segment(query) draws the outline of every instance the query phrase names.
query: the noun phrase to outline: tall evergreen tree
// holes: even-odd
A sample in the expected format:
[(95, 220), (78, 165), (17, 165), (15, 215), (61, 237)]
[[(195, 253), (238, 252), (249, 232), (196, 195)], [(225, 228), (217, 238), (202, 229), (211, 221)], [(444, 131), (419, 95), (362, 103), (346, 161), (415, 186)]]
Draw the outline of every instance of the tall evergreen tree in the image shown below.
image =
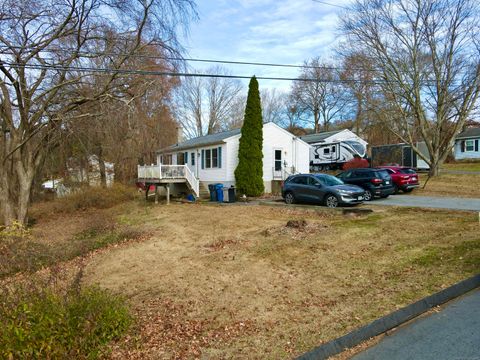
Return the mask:
[(264, 193), (263, 172), (263, 154), (262, 150), (263, 144), (263, 127), (261, 103), (258, 82), (254, 75), (250, 82), (245, 111), (244, 122), (241, 131), (241, 137), (239, 143), (239, 149), (238, 153), (239, 161), (238, 165), (235, 171), (236, 185), (240, 194), (245, 194), (249, 196), (258, 196)]

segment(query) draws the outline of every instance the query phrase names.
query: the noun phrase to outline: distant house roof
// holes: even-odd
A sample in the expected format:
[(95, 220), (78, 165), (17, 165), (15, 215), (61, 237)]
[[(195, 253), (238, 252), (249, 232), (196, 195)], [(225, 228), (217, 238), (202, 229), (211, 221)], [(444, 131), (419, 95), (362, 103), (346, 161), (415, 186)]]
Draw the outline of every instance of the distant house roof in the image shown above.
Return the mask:
[(468, 128), (466, 129), (457, 136), (456, 139), (466, 139), (474, 137), (480, 137), (480, 127), (471, 127), (473, 128)]
[(332, 131), (319, 133), (300, 136), (301, 137), (299, 138), (308, 143), (314, 143), (321, 142), (330, 137), (334, 135), (343, 131), (344, 130), (338, 130), (336, 131)]
[(171, 152), (184, 150), (192, 148), (217, 144), (223, 143), (225, 139), (229, 138), (236, 135), (240, 134), (241, 129), (235, 129), (227, 131), (213, 134), (194, 138), (187, 140), (181, 143), (175, 144), (163, 149), (157, 151), (162, 153), (166, 152)]

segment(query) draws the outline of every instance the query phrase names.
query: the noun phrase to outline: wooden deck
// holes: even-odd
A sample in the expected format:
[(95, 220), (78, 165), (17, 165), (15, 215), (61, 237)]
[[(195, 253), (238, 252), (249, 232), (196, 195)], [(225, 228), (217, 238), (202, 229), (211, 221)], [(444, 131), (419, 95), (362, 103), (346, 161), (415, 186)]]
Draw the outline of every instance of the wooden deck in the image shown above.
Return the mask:
[(138, 165), (137, 182), (145, 184), (146, 188), (146, 196), (148, 196), (148, 192), (150, 185), (155, 185), (155, 189), (157, 190), (157, 186), (165, 186), (167, 193), (167, 202), (169, 201), (170, 193), (169, 184), (176, 183), (185, 183), (196, 197), (200, 197), (200, 183), (199, 181), (188, 167), (187, 165), (166, 165), (160, 164), (158, 165), (142, 166)]

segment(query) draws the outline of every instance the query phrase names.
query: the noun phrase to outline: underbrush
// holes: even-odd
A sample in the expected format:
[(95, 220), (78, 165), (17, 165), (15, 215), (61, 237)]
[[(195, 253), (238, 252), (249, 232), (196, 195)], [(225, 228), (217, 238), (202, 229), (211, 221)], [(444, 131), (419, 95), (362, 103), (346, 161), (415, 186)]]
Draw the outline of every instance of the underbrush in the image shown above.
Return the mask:
[(0, 288), (0, 359), (56, 359), (63, 358), (94, 359), (106, 354), (108, 350), (107, 343), (119, 339), (127, 330), (133, 321), (125, 300), (120, 297), (96, 287), (80, 288), (78, 276), (67, 286), (62, 289), (54, 285), (56, 281), (31, 280), (27, 283), (20, 283), (5, 285)]
[(101, 209), (109, 208), (124, 202), (134, 200), (136, 193), (134, 189), (121, 184), (114, 184), (113, 186), (105, 188), (103, 187), (86, 187), (67, 196), (57, 199), (52, 203), (53, 211), (56, 212), (65, 212), (70, 213), (79, 210), (92, 209), (90, 208)]
[(42, 241), (34, 238), (31, 234), (29, 230), (15, 223), (12, 227), (6, 228), (0, 231), (0, 279), (14, 274), (20, 272), (33, 272), (45, 267), (51, 266), (62, 261), (67, 261), (79, 256), (83, 256), (89, 252), (95, 250), (105, 247), (109, 245), (131, 240), (138, 239), (144, 236), (144, 232), (127, 225), (118, 225), (113, 218), (105, 215), (92, 218), (88, 227), (84, 230), (76, 234), (68, 241), (60, 243)]

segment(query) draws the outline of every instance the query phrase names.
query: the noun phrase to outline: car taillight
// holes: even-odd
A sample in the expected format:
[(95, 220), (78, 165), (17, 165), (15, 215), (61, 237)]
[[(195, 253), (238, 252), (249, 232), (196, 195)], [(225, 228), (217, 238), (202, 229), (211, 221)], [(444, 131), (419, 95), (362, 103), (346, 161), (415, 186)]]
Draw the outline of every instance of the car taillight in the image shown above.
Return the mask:
[(375, 178), (371, 180), (372, 183), (377, 185), (382, 183), (384, 181), (381, 179)]
[(407, 180), (411, 177), (409, 175), (405, 175), (400, 177), (402, 178), (400, 179)]

